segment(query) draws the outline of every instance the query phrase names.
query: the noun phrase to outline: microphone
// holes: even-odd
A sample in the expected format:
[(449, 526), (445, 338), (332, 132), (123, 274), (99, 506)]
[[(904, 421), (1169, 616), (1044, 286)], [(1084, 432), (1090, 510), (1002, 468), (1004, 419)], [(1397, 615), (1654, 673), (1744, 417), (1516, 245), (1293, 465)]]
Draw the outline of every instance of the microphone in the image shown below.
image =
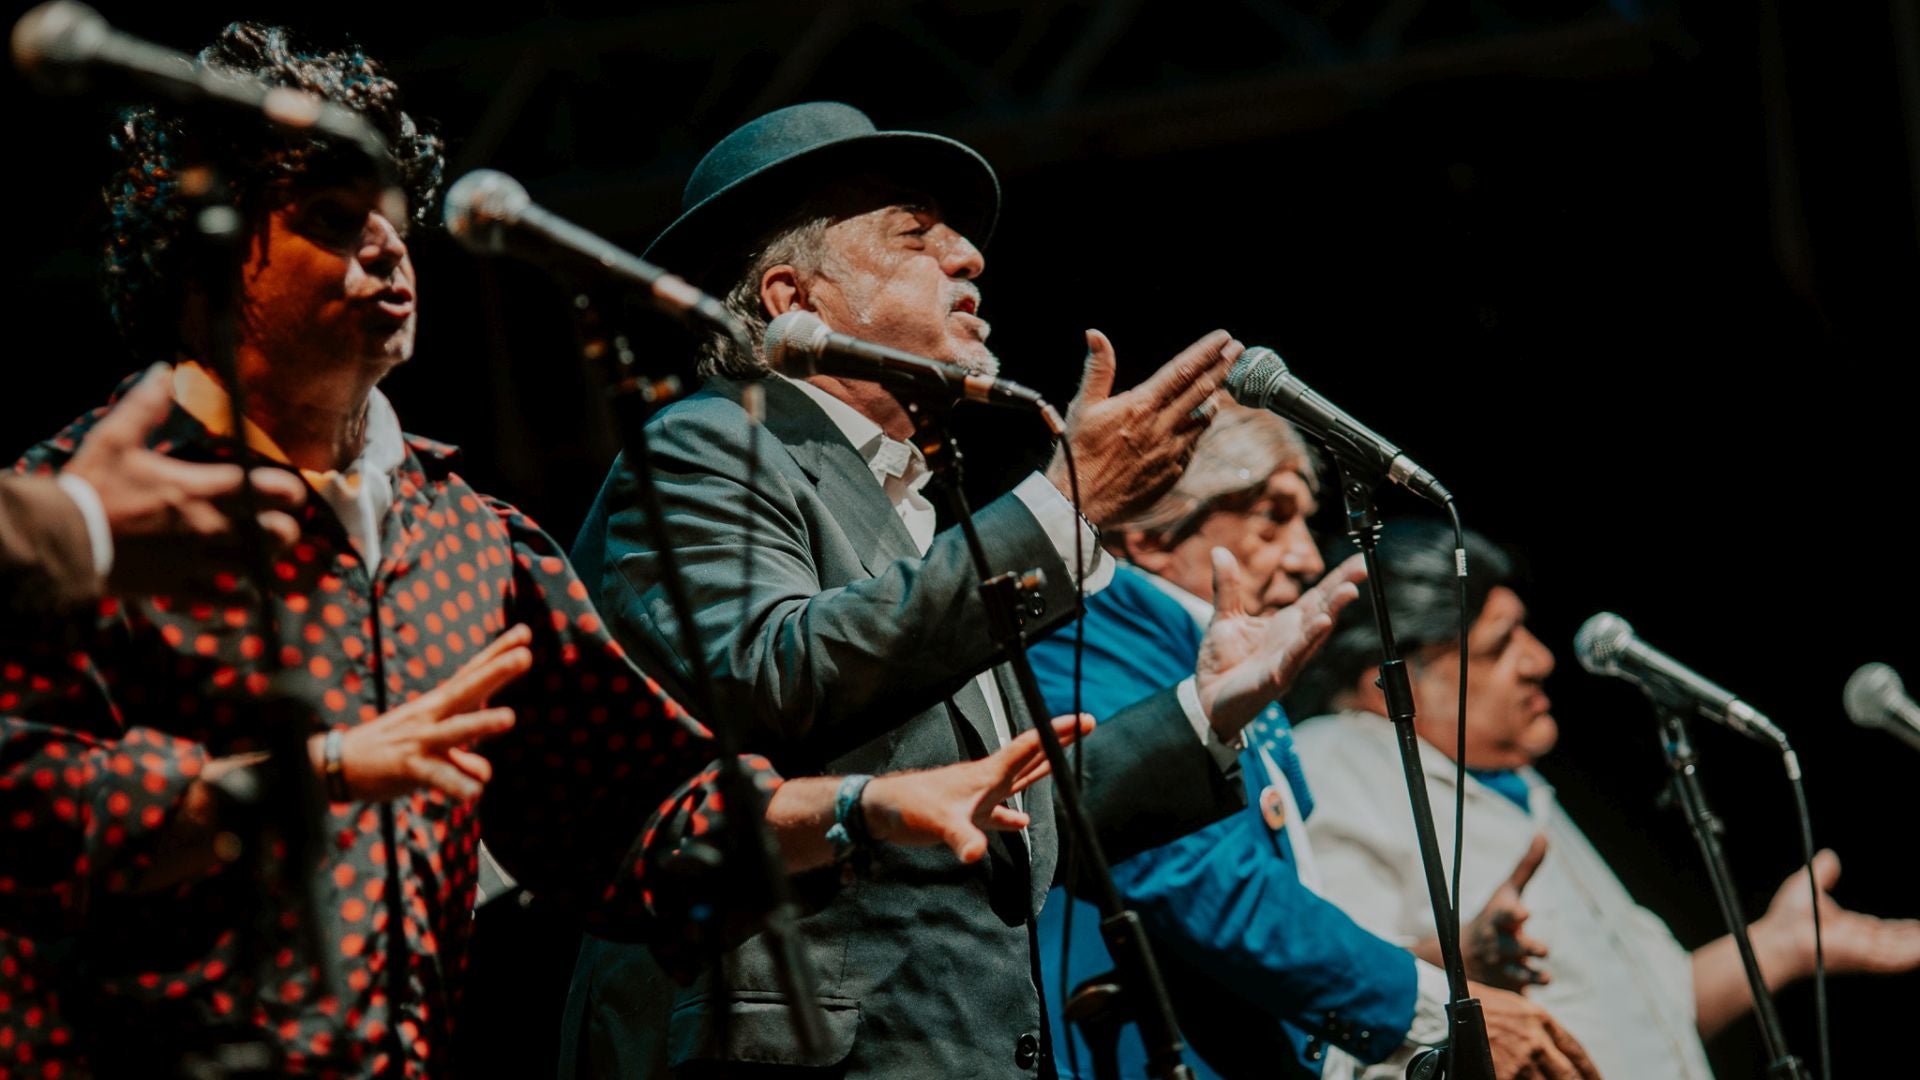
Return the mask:
[(986, 404), (1039, 411), (1054, 435), (1064, 434), (1063, 419), (1037, 392), (1013, 381), (986, 374), (977, 374), (959, 365), (930, 359), (833, 331), (813, 313), (796, 309), (772, 319), (764, 338), (764, 353), (773, 366), (794, 379), (823, 374), (874, 382), (908, 391), (951, 400), (965, 399)]
[(1757, 740), (1770, 743), (1785, 751), (1790, 749), (1786, 736), (1769, 718), (1731, 693), (1639, 639), (1630, 625), (1620, 616), (1602, 611), (1585, 622), (1576, 635), (1573, 649), (1582, 666), (1593, 674), (1620, 677), (1639, 686), (1651, 696), (1670, 706), (1692, 709), (1707, 718), (1726, 725)]
[(65, 94), (84, 93), (97, 77), (134, 85), (144, 92), (161, 95), (185, 105), (210, 104), (260, 115), (286, 131), (324, 136), (357, 148), (384, 171), (390, 169), (390, 152), (383, 137), (358, 112), (297, 88), (274, 86), (244, 75), (206, 69), (186, 55), (114, 29), (95, 9), (73, 0), (56, 0), (31, 9), (16, 22), (10, 39), (15, 65), (44, 91)]
[(463, 174), (447, 191), (442, 219), (450, 234), (468, 250), (484, 255), (514, 254), (564, 269), (638, 286), (651, 296), (656, 307), (677, 317), (692, 316), (716, 327), (743, 343), (748, 340), (742, 323), (718, 300), (684, 280), (534, 203), (523, 185), (504, 172), (484, 169)]
[(1870, 663), (1860, 667), (1848, 680), (1843, 695), (1845, 710), (1850, 719), (1859, 726), (1885, 730), (1920, 750), (1920, 706), (1905, 691), (1902, 679), (1892, 667), (1883, 663)]
[(1452, 494), (1429, 473), (1391, 443), (1318, 394), (1291, 373), (1280, 356), (1269, 348), (1255, 346), (1245, 349), (1226, 377), (1225, 386), (1231, 396), (1242, 405), (1269, 410), (1291, 421), (1327, 445), (1343, 463), (1405, 487), (1418, 495), (1443, 506), (1453, 501)]

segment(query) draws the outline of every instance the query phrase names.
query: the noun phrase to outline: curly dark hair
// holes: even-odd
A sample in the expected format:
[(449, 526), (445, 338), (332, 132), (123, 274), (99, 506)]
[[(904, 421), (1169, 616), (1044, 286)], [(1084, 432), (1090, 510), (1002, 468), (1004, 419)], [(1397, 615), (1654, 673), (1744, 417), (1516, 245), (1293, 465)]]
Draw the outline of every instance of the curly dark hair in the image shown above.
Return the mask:
[[(212, 164), (229, 187), (230, 199), (253, 234), (265, 219), (271, 186), (285, 182), (312, 188), (350, 181), (367, 171), (354, 152), (325, 140), (168, 107), (147, 105), (126, 110), (111, 143), (124, 162), (102, 191), (108, 214), (103, 288), (113, 318), (137, 355), (144, 359), (170, 359), (181, 347), (179, 319), (190, 272), (180, 238), (187, 225), (188, 201), (181, 189), (182, 170), (197, 160)], [(400, 109), (398, 86), (357, 45), (325, 50), (304, 46), (286, 29), (236, 21), (196, 57), (201, 67), (254, 77), (273, 85), (298, 88), (358, 111), (388, 141), (396, 174), (416, 224), (429, 223), (443, 175), (443, 143), (436, 133)]]

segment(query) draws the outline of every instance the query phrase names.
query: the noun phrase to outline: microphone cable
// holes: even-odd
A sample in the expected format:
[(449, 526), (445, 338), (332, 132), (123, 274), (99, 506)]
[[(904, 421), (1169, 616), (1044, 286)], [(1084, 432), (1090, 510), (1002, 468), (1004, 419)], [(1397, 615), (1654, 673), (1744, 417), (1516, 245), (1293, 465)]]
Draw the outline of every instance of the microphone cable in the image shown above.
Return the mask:
[[(1467, 555), (1464, 531), (1455, 501), (1450, 495), (1444, 503), (1455, 537), (1455, 570), (1458, 631), (1458, 695), (1456, 760), (1457, 771), (1454, 813), (1455, 837), (1454, 841), (1451, 889), (1452, 927), (1456, 948), (1460, 948), (1462, 855), (1464, 847), (1464, 811), (1466, 779), (1469, 642)], [(1462, 951), (1462, 964), (1464, 973), (1465, 955)]]
[(1829, 1027), (1829, 1013), (1820, 908), (1822, 892), (1815, 873), (1815, 850), (1810, 821), (1810, 814), (1797, 755), (1793, 750), (1787, 749), (1784, 754), (1788, 775), (1793, 791), (1811, 896), (1815, 962), (1814, 985), (1817, 1037), (1822, 1080), (1832, 1080)]

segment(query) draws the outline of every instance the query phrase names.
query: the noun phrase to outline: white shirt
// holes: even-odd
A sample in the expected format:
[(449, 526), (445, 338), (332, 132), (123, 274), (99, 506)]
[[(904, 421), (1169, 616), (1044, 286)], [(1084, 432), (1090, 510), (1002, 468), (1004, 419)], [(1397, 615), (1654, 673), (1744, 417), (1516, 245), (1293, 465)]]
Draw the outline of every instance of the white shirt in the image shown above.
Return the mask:
[[(852, 406), (812, 383), (781, 376), (816, 403), (867, 463), (922, 555), (929, 550), (936, 531), (936, 511), (922, 491), (932, 477), (918, 448), (890, 436)], [(1101, 549), (1096, 536), (1066, 497), (1037, 471), (1021, 481), (1013, 492), (1038, 521), (1065, 564), (1073, 566), (1077, 532), (1087, 595), (1092, 595), (1111, 583), (1115, 562)], [(1233, 769), (1239, 747), (1220, 741), (1200, 705), (1192, 676), (1177, 686), (1178, 699), (1195, 734), (1209, 749), (1224, 772)], [(977, 674), (974, 681), (986, 699), (994, 727), (1002, 746), (1012, 738), (1005, 703), (990, 670)]]
[[(1417, 1050), (1445, 1042), (1449, 1027), (1445, 1008), (1451, 994), (1443, 970), (1416, 958), (1416, 1007), (1402, 1051), (1376, 1067), (1403, 1076), (1407, 1062)], [(1284, 830), (1291, 847), (1300, 883), (1319, 896), (1327, 897), (1307, 826), (1288, 779), (1262, 745), (1259, 756), (1269, 786), (1279, 791), (1284, 810)], [(1203, 629), (1214, 613), (1211, 604), (1154, 574), (1139, 571), (1144, 579), (1180, 604)], [(1322, 1064), (1321, 1080), (1343, 1080), (1356, 1075), (1365, 1067), (1339, 1047), (1327, 1046)], [(1306, 770), (1314, 792), (1322, 790), (1319, 778), (1311, 767)], [(1316, 816), (1322, 812), (1323, 796), (1315, 795)]]
[[(1536, 771), (1518, 770), (1530, 789), (1527, 811), (1472, 777), (1465, 777), (1468, 828), (1461, 883), (1462, 912), (1477, 913), (1512, 872), (1538, 832), (1548, 835), (1547, 855), (1523, 895), (1530, 913), (1525, 931), (1548, 946), (1551, 983), (1526, 992), (1579, 1040), (1603, 1076), (1643, 1080), (1705, 1080), (1712, 1077), (1695, 1023), (1691, 957), (1657, 916), (1637, 904), (1555, 799), (1552, 788)], [(1297, 727), (1296, 742), (1315, 784), (1316, 812), (1306, 828), (1314, 837), (1325, 894), (1339, 903), (1362, 925), (1390, 941), (1412, 944), (1435, 933), (1393, 726), (1378, 714), (1348, 713), (1313, 720)], [(1442, 752), (1422, 741), (1419, 750), (1434, 806), (1451, 806), (1461, 773)], [(1453, 850), (1452, 815), (1436, 814), (1436, 830), (1443, 854)]]

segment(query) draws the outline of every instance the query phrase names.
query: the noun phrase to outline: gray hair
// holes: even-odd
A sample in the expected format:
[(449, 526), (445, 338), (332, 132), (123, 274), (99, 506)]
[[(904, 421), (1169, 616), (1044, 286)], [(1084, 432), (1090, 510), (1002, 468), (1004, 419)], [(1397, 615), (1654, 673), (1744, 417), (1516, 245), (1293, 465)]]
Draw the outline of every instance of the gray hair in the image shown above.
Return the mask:
[(723, 295), (722, 304), (745, 326), (754, 351), (744, 355), (732, 336), (712, 330), (701, 340), (697, 372), (703, 379), (717, 376), (740, 380), (756, 380), (771, 374), (772, 368), (760, 352), (770, 320), (760, 298), (761, 278), (772, 266), (791, 265), (804, 274), (817, 273), (826, 258), (825, 232), (836, 218), (817, 208), (807, 208), (768, 232), (747, 254), (744, 270)]
[(1176, 536), (1196, 524), (1218, 500), (1263, 488), (1271, 475), (1289, 467), (1302, 474), (1313, 491), (1318, 489), (1315, 461), (1306, 443), (1290, 423), (1268, 411), (1230, 404), (1222, 407), (1207, 431), (1199, 438), (1191, 462), (1171, 489), (1146, 510), (1119, 525), (1119, 532), (1138, 532), (1162, 538)]

